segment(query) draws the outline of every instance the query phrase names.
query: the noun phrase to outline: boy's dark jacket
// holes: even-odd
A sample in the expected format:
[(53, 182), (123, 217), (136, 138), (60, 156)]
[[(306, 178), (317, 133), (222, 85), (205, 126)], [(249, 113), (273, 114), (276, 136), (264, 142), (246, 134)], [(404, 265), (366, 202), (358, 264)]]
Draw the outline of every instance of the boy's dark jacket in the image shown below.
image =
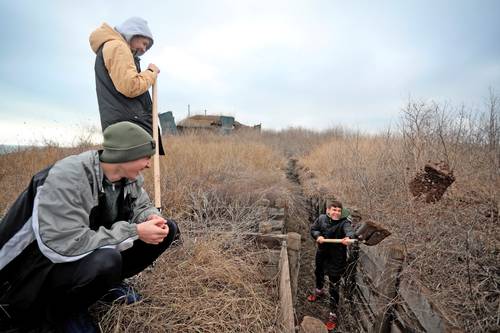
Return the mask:
[[(320, 236), (329, 239), (341, 239), (345, 237), (354, 238), (355, 234), (354, 230), (352, 226), (349, 211), (346, 209), (342, 209), (342, 214), (340, 220), (332, 220), (327, 214), (321, 214), (311, 226), (310, 231), (312, 237), (316, 239)], [(345, 266), (347, 253), (347, 247), (342, 244), (324, 243), (322, 244), (318, 244), (318, 251), (325, 255), (324, 257), (333, 265), (337, 266)]]

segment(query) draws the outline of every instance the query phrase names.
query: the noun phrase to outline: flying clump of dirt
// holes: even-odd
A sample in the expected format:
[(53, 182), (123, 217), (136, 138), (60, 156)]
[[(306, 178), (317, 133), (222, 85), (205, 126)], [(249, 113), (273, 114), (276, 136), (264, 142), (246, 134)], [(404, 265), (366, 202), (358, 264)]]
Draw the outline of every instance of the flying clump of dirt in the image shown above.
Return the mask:
[(428, 203), (433, 203), (440, 200), (447, 189), (455, 180), (452, 169), (450, 171), (448, 164), (442, 161), (438, 163), (432, 163), (430, 162), (425, 165), (423, 171), (418, 172), (412, 181), (410, 182), (409, 187), (412, 194), (415, 197), (425, 196), (425, 201)]

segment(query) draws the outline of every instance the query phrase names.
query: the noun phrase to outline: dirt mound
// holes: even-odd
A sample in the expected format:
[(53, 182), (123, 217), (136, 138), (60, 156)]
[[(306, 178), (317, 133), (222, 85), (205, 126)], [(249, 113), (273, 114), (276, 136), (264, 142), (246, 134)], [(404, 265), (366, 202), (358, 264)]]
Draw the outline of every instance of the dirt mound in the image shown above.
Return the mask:
[(449, 168), (448, 164), (443, 162), (435, 163), (430, 163), (425, 165), (423, 171), (418, 172), (414, 179), (410, 182), (409, 187), (412, 194), (415, 197), (425, 196), (425, 201), (428, 203), (432, 203), (440, 200), (447, 189), (455, 180), (453, 173)]

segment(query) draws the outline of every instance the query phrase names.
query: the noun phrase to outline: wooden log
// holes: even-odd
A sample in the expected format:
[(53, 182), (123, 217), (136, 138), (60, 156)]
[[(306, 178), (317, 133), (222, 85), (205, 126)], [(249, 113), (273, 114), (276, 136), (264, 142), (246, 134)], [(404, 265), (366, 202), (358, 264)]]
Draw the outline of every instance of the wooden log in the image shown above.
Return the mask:
[(373, 292), (372, 293), (373, 288), (370, 284), (365, 281), (366, 280), (361, 273), (356, 275), (356, 280), (357, 290), (359, 294), (358, 297), (360, 297), (361, 303), (366, 305), (366, 306), (370, 308), (370, 312), (373, 313), (377, 310), (371, 307), (375, 302)]
[(364, 332), (368, 331), (371, 326), (372, 323), (374, 318), (371, 310), (367, 303), (363, 302), (363, 298), (360, 298), (360, 302), (358, 303), (357, 312), (357, 317), (359, 320), (359, 324)]
[(420, 324), (418, 320), (412, 312), (406, 305), (406, 304), (401, 302), (395, 306), (393, 314), (394, 318), (392, 324), (397, 327), (400, 331), (405, 332), (413, 333), (414, 332), (425, 332), (425, 330)]
[(371, 280), (376, 281), (377, 277), (381, 275), (384, 269), (385, 265), (380, 267), (377, 263), (378, 260), (374, 260), (374, 256), (370, 256), (363, 252), (361, 252), (358, 261), (358, 270), (364, 274), (368, 274), (367, 275)]
[(276, 234), (272, 232), (268, 234), (250, 233), (243, 233), (239, 235), (243, 237), (243, 238), (252, 239), (259, 244), (267, 248), (276, 249), (280, 249), (281, 247), (282, 241), (287, 239), (287, 236), (280, 233)]
[(287, 235), (287, 247), (289, 263), (290, 275), (290, 281), (292, 296), (293, 304), (295, 305), (297, 301), (297, 294), (298, 282), (300, 266), (300, 260), (301, 238), (300, 234), (293, 232), (289, 232)]
[(275, 208), (271, 207), (268, 212), (270, 220), (271, 219), (283, 219), (285, 215), (285, 209), (283, 208)]
[(451, 324), (445, 317), (438, 307), (429, 300), (430, 291), (425, 287), (412, 284), (409, 279), (405, 278), (400, 283), (399, 292), (405, 302), (415, 315), (419, 322), (426, 332), (436, 332), (449, 333), (462, 332), (461, 330)]
[(290, 277), (288, 257), (287, 248), (286, 242), (283, 242), (281, 248), (280, 263), (279, 267), (280, 277), (279, 281), (280, 309), (280, 317), (282, 324), (284, 328), (284, 332), (289, 333), (295, 333), (294, 316), (293, 303), (291, 290), (290, 285)]
[[(373, 247), (359, 245), (361, 250), (360, 256), (363, 255), (369, 258), (377, 267), (382, 272), (386, 265), (386, 261), (387, 257), (384, 253), (384, 248), (380, 246), (371, 246)], [(387, 244), (383, 246), (391, 246)]]
[(385, 266), (381, 275), (379, 276), (377, 281), (378, 301), (376, 313), (376, 318), (370, 331), (374, 333), (381, 333), (390, 332), (391, 322), (391, 315), (395, 302), (398, 291), (398, 280), (402, 267), (404, 259), (404, 250), (402, 246), (398, 244), (392, 244), (392, 245), (384, 248), (381, 254), (384, 258)]

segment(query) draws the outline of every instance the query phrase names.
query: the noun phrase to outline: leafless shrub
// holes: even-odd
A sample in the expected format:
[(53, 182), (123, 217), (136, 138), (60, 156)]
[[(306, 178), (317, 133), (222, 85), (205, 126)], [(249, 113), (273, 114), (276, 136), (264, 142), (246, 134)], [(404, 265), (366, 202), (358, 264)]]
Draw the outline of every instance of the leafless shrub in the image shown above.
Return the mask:
[[(177, 217), (191, 216), (194, 196), (198, 196), (201, 201), (204, 197), (214, 200), (241, 202), (257, 201), (264, 197), (272, 202), (279, 198), (290, 201), (290, 194), (287, 188), (288, 184), (284, 176), (283, 171), (286, 161), (282, 156), (260, 142), (248, 142), (238, 136), (224, 136), (209, 134), (199, 136), (192, 134), (175, 137), (169, 137), (166, 145), (167, 149), (166, 156), (161, 159), (163, 194), (163, 206), (167, 215)], [(150, 190), (152, 183), (148, 182), (147, 185)], [(148, 172), (147, 177), (152, 175)]]
[(338, 127), (334, 127), (320, 132), (308, 129), (298, 127), (296, 128), (290, 128), (280, 131), (273, 131), (271, 130), (263, 131), (258, 140), (263, 143), (272, 148), (273, 150), (282, 154), (287, 158), (303, 156), (319, 145), (332, 138), (343, 137), (350, 134), (352, 132), (346, 128)]
[(150, 272), (143, 272), (134, 280), (136, 287), (140, 289), (144, 300), (139, 303), (131, 305), (115, 305), (109, 309), (105, 308), (100, 310), (101, 318), (100, 324), (104, 332), (222, 332), (281, 332), (277, 307), (274, 280), (263, 284), (258, 273), (261, 269), (248, 244), (233, 239), (220, 237), (214, 238), (208, 235), (189, 238), (184, 235), (184, 244), (166, 252)]
[[(130, 306), (117, 306), (104, 313), (101, 322), (105, 331), (184, 332), (277, 332), (274, 286), (257, 280), (258, 265), (239, 239), (219, 239), (212, 230), (248, 230), (264, 214), (259, 202), (285, 202), (290, 220), (304, 232), (307, 228), (306, 202), (304, 194), (308, 196), (320, 187), (319, 197), (332, 195), (344, 202), (347, 207), (356, 206), (366, 217), (382, 223), (393, 232), (392, 238), (405, 244), (408, 255), (407, 265), (402, 274), (426, 286), (454, 323), (472, 332), (495, 330), (499, 323), (500, 280), (498, 246), (500, 239), (498, 210), (500, 181), (499, 121), (498, 99), (492, 90), (484, 112), (472, 111), (463, 106), (456, 108), (442, 104), (410, 101), (404, 110), (399, 130), (371, 136), (339, 130), (321, 133), (300, 129), (290, 129), (282, 133), (266, 132), (222, 136), (207, 134), (166, 137), (167, 156), (161, 158), (163, 204), (165, 215), (178, 219), (186, 243), (166, 253), (150, 273), (144, 273), (134, 281), (147, 297), (143, 303)], [(4, 212), (28, 183), (32, 174), (65, 156), (84, 149), (65, 149), (53, 145), (42, 149), (37, 148), (0, 156), (0, 212)], [(453, 170), (456, 180), (440, 201), (431, 205), (412, 199), (407, 186), (418, 169), (429, 160), (446, 160)], [(297, 156), (300, 165), (308, 168), (308, 176), (300, 178), (300, 184), (291, 184), (285, 177), (286, 157)], [(300, 285), (299, 296), (307, 292), (311, 284)], [(147, 186), (152, 194), (151, 173), (147, 173)], [(301, 267), (312, 275), (312, 263)], [(313, 255), (313, 250), (305, 249), (302, 255)]]
[[(106, 308), (100, 314), (103, 331), (168, 332), (278, 332), (282, 329), (278, 322), (275, 281), (263, 281), (257, 259), (253, 257), (251, 244), (237, 236), (240, 231), (251, 230), (257, 227), (257, 222), (266, 218), (265, 205), (281, 201), (292, 211), (296, 210), (292, 191), (284, 174), (285, 159), (262, 143), (247, 141), (237, 136), (188, 135), (167, 138), (167, 156), (161, 158), (162, 169), (163, 203), (165, 215), (176, 218), (180, 226), (184, 243), (177, 248), (167, 251), (150, 273), (145, 272), (134, 280), (138, 288), (146, 297), (145, 301), (136, 305)], [(8, 196), (0, 197), (2, 208), (7, 207), (27, 184), (32, 174), (59, 159), (78, 150), (67, 150), (60, 148), (47, 148), (8, 155), (0, 156), (0, 166), (5, 166), (0, 182), (5, 187), (12, 186)], [(146, 174), (147, 188), (152, 192), (151, 171)], [(221, 229), (232, 231), (230, 239), (223, 238), (220, 234)]]
[(78, 133), (73, 141), (73, 147), (86, 148), (90, 149), (90, 148), (94, 147), (101, 142), (102, 142), (102, 138), (101, 129), (94, 125), (82, 125)]
[[(498, 252), (500, 229), (498, 214), (500, 179), (498, 138), (500, 133), (498, 125), (499, 113), (498, 100), (491, 91), (485, 112), (478, 112), (464, 107), (454, 108), (447, 104), (430, 103), (410, 101), (403, 110), (399, 133), (389, 133), (372, 137), (360, 136), (349, 140), (340, 138), (333, 139), (314, 150), (299, 161), (316, 175), (316, 182), (323, 185), (348, 205), (357, 206), (363, 213), (364, 218), (369, 218), (384, 224), (393, 232), (392, 238), (405, 244), (408, 255), (407, 265), (402, 274), (430, 289), (432, 300), (442, 308), (453, 324), (471, 332), (496, 331), (499, 326), (500, 264)], [(416, 201), (409, 195), (408, 184), (417, 171), (428, 161), (447, 161), (452, 168), (456, 180), (444, 195), (442, 201), (431, 204)]]
[(0, 216), (3, 216), (10, 205), (17, 197), (28, 185), (32, 176), (37, 172), (47, 167), (66, 156), (84, 150), (79, 148), (62, 148), (54, 145), (42, 147), (26, 147), (21, 150), (5, 154), (0, 156), (0, 185), (3, 190), (0, 193)]
[(259, 198), (251, 193), (243, 193), (236, 198), (230, 193), (222, 193), (216, 190), (210, 190), (206, 191), (202, 189), (189, 193), (190, 203), (188, 207), (191, 213), (189, 216), (194, 228), (209, 230), (223, 230), (235, 232), (242, 232), (257, 231), (259, 222), (267, 219), (267, 206), (262, 204), (265, 194), (261, 194)]

